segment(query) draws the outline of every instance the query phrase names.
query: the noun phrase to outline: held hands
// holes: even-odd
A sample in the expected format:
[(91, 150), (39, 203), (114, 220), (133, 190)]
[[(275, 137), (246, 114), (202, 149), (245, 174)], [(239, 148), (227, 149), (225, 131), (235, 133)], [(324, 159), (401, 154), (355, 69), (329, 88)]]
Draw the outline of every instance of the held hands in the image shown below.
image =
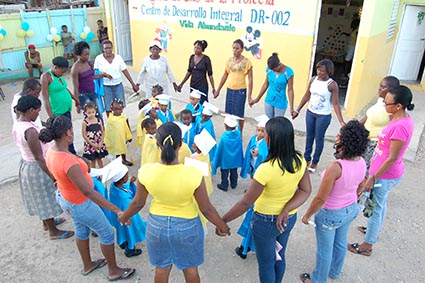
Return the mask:
[(176, 83), (177, 82), (173, 82), (173, 87), (175, 92), (180, 92), (181, 91), (179, 87)]
[(139, 86), (138, 84), (133, 84), (132, 87), (133, 91), (137, 93), (139, 93), (139, 89), (140, 91)]
[[(217, 226), (216, 229), (216, 235), (221, 236), (228, 236), (226, 235), (230, 236), (231, 235), (230, 230), (230, 229), (226, 223), (226, 227), (224, 227), (221, 229), (220, 230)], [(226, 229), (223, 229), (224, 228)]]
[(219, 95), (220, 93), (219, 92), (221, 91), (217, 90), (213, 92), (213, 96), (215, 100)]
[(176, 91), (179, 92), (181, 92), (181, 90), (183, 86), (183, 84), (179, 84), (177, 87)]
[(291, 110), (291, 115), (292, 119), (296, 119), (294, 118), (298, 117), (299, 113), (299, 111), (295, 110)]
[(125, 216), (124, 214), (125, 213), (121, 211), (117, 213), (118, 217), (119, 222), (120, 220), (121, 225), (125, 225), (130, 226), (131, 224), (131, 218)]

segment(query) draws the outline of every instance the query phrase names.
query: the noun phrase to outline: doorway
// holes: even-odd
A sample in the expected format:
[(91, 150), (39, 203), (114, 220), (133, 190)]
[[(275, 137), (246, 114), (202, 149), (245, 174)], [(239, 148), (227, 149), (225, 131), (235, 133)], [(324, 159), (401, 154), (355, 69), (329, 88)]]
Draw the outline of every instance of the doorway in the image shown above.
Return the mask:
[(405, 5), (396, 44), (394, 51), (393, 58), (390, 70), (390, 74), (398, 78), (402, 81), (413, 84), (418, 84), (423, 79), (424, 67), (423, 59), (425, 52), (425, 6), (411, 5)]
[(121, 1), (112, 1), (113, 5), (114, 36), (115, 40), (116, 50), (117, 54), (119, 54), (128, 65), (132, 65), (132, 48), (131, 37), (130, 22), (128, 1)]

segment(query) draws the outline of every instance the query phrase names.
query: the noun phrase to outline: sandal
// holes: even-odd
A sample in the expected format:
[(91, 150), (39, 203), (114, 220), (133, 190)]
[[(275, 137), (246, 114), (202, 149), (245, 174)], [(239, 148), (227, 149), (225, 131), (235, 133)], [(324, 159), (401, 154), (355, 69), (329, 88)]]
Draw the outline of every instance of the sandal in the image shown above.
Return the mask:
[(108, 275), (107, 280), (111, 282), (130, 278), (135, 273), (135, 269), (133, 268), (124, 268), (124, 270), (122, 274), (116, 277), (111, 278)]
[(50, 237), (50, 240), (54, 240), (65, 239), (72, 237), (74, 235), (74, 231), (68, 230), (62, 232), (65, 232), (60, 235), (56, 236), (54, 236)]
[(364, 234), (366, 234), (367, 228), (368, 227), (362, 226), (358, 226), (357, 229), (358, 231)]
[(91, 273), (97, 269), (104, 267), (107, 263), (105, 259), (99, 259), (95, 261), (95, 266), (90, 269), (91, 270), (85, 271), (81, 271), (81, 274), (84, 276), (86, 276)]
[(372, 249), (364, 250), (360, 250), (360, 244), (358, 243), (348, 244), (348, 250), (353, 253), (356, 254), (367, 256), (371, 256), (372, 252)]
[(306, 283), (307, 280), (310, 280), (309, 282), (311, 282), (311, 278), (310, 274), (308, 273), (303, 273), (299, 275), (299, 279), (304, 283)]
[[(59, 217), (58, 218), (54, 218), (55, 222), (55, 226), (57, 226), (65, 222), (66, 220), (65, 218)], [(48, 229), (47, 224), (46, 226), (43, 222), (43, 227), (44, 231), (48, 231)]]
[(133, 163), (129, 161), (125, 160), (123, 160), (122, 163), (123, 164), (127, 166), (131, 166), (129, 167), (133, 166)]

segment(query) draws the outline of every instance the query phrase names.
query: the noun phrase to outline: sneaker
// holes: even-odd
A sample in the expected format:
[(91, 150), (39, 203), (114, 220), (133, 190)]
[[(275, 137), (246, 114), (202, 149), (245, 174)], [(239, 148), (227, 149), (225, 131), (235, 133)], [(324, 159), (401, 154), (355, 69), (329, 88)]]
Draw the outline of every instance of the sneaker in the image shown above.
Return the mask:
[(223, 191), (228, 191), (228, 188), (223, 186), (222, 184), (217, 184), (217, 188)]

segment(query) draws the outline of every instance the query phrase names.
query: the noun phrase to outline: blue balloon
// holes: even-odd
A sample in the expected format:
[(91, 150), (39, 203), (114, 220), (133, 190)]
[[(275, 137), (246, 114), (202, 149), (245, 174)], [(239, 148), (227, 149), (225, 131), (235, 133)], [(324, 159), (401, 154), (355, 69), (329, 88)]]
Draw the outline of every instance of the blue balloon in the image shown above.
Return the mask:
[(0, 30), (0, 34), (2, 34), (4, 36), (8, 35), (7, 34), (6, 30), (2, 29)]
[(25, 22), (23, 22), (21, 26), (24, 31), (28, 31), (30, 26), (29, 23)]
[(94, 32), (89, 32), (87, 36), (88, 39), (90, 40), (94, 38), (95, 36)]

